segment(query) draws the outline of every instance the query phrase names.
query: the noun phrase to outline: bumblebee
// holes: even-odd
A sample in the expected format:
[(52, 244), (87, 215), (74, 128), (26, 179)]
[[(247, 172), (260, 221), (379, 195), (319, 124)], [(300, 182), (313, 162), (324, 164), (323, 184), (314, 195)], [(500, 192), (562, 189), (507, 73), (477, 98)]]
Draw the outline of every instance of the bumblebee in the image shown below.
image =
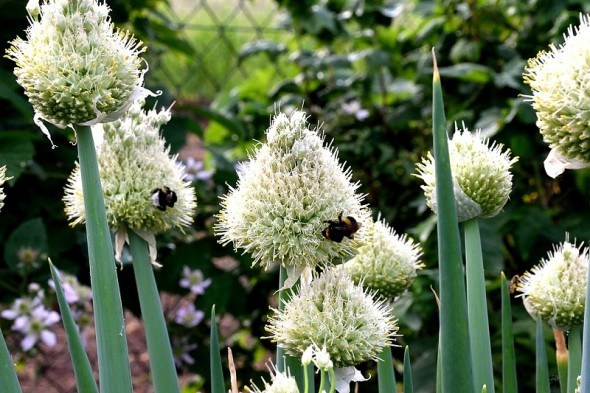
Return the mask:
[(153, 203), (159, 210), (164, 211), (166, 210), (166, 207), (174, 207), (174, 205), (177, 201), (177, 197), (176, 193), (166, 186), (162, 188), (153, 189), (151, 197)]
[(355, 218), (350, 216), (342, 217), (343, 213), (342, 210), (338, 216), (338, 221), (330, 220), (324, 222), (329, 224), (329, 226), (322, 230), (322, 235), (327, 239), (338, 243), (342, 242), (342, 241), (345, 236), (350, 239), (354, 239), (354, 233), (356, 233), (361, 226), (361, 223), (357, 222)]

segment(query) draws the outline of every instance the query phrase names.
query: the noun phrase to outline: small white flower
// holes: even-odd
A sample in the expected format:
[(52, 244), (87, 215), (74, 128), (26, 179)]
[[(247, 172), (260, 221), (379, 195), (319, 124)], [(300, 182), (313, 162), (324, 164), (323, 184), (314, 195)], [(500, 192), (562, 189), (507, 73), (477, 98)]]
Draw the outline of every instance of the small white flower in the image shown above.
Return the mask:
[(20, 298), (17, 298), (9, 309), (3, 310), (0, 314), (4, 319), (14, 320), (21, 316), (26, 316), (31, 315), (32, 311), (41, 305), (42, 301), (41, 297), (24, 297)]
[(201, 295), (205, 293), (205, 289), (210, 286), (212, 281), (210, 278), (204, 279), (203, 273), (198, 269), (192, 270), (187, 266), (183, 266), (183, 278), (180, 280), (179, 285), (184, 288), (189, 288), (191, 293), (197, 295)]
[(327, 371), (333, 368), (333, 363), (330, 358), (330, 355), (327, 350), (325, 345), (320, 349), (316, 349), (314, 353), (313, 361), (315, 366), (322, 371)]
[(21, 346), (24, 351), (28, 351), (34, 347), (39, 340), (49, 347), (56, 345), (56, 334), (50, 330), (48, 328), (60, 320), (59, 314), (54, 311), (48, 311), (42, 305), (32, 310), (30, 315), (17, 317), (13, 325), (12, 330), (17, 331), (24, 335)]
[(263, 379), (264, 389), (265, 390), (261, 390), (255, 385), (253, 383), (251, 388), (246, 388), (248, 392), (261, 393), (300, 393), (295, 379), (293, 376), (291, 376), (288, 370), (285, 372), (279, 372), (273, 364), (271, 369), (270, 367), (271, 377), (271, 382), (269, 383)]

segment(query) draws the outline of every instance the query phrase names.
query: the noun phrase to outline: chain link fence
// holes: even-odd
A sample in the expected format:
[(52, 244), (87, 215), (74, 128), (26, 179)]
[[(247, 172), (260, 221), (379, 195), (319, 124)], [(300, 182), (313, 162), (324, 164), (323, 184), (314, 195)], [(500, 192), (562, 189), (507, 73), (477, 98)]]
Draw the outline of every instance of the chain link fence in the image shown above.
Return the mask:
[(290, 32), (278, 26), (282, 15), (276, 3), (272, 0), (172, 0), (169, 9), (164, 13), (169, 25), (173, 27), (178, 39), (185, 42), (189, 47), (177, 48), (167, 48), (162, 54), (157, 68), (154, 72), (156, 80), (169, 88), (172, 95), (181, 99), (190, 99), (211, 100), (220, 92), (229, 90), (238, 83), (251, 76), (258, 67), (269, 67), (269, 58), (252, 58), (241, 62), (240, 51), (243, 45), (259, 40), (282, 41), (288, 39)]

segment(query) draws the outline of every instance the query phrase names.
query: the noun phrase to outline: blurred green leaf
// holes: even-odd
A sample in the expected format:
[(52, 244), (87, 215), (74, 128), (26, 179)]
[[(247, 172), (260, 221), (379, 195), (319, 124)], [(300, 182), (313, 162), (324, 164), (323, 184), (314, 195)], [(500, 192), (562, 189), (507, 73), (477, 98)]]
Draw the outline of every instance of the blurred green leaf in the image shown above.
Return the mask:
[(483, 65), (472, 63), (462, 63), (454, 65), (440, 68), (440, 75), (447, 78), (454, 78), (463, 81), (484, 84), (492, 80), (493, 72), (490, 68)]
[(275, 60), (279, 55), (285, 53), (287, 48), (284, 44), (271, 41), (267, 40), (259, 40), (257, 41), (249, 42), (242, 46), (238, 57), (238, 61), (241, 62), (249, 57), (263, 53), (269, 56), (270, 60)]
[(7, 165), (7, 176), (13, 177), (8, 183), (13, 185), (31, 162), (35, 153), (33, 141), (39, 138), (37, 135), (24, 131), (2, 131), (0, 134), (0, 166)]

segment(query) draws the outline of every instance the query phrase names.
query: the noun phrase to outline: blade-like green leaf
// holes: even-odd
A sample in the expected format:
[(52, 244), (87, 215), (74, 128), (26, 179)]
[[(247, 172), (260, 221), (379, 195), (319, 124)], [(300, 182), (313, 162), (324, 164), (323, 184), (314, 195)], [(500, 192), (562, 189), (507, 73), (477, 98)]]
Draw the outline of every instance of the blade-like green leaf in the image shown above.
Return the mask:
[(575, 326), (570, 329), (568, 340), (568, 362), (567, 393), (574, 393), (577, 385), (577, 379), (580, 374), (582, 358), (582, 341), (581, 343), (582, 330), (582, 326)]
[(549, 393), (550, 391), (549, 376), (547, 358), (542, 322), (540, 317), (537, 317), (536, 324), (536, 393)]
[(218, 330), (215, 312), (215, 305), (213, 305), (211, 313), (210, 352), (211, 382), (211, 389), (212, 393), (225, 393), (226, 391), (222, 365), (218, 334)]
[(442, 393), (474, 392), (474, 387), (472, 369), (468, 327), (466, 323), (467, 319), (467, 304), (459, 233), (450, 164), (444, 107), (440, 79), (433, 50), (434, 73), (433, 78), (433, 129), (436, 187), (437, 222), (439, 261), (441, 315), (440, 322)]
[(180, 388), (176, 371), (173, 354), (156, 284), (155, 278), (149, 255), (147, 243), (132, 230), (128, 230), (128, 235), (140, 305), (145, 331), (154, 391), (156, 393), (178, 393)]
[(94, 143), (90, 127), (80, 125), (77, 129), (77, 144), (84, 199), (90, 271), (94, 310), (98, 358), (99, 382), (101, 393), (123, 393), (132, 392), (132, 385), (121, 299), (116, 272), (113, 248), (107, 221), (103, 195)]
[(53, 281), (55, 285), (55, 290), (60, 309), (69, 349), (76, 381), (77, 388), (79, 392), (92, 393), (98, 393), (98, 387), (94, 378), (92, 367), (86, 352), (76, 324), (66, 299), (58, 272), (50, 259), (49, 264)]
[(474, 218), (464, 223), (466, 268), (468, 319), (475, 386), (479, 388), (485, 385), (489, 393), (494, 393), (494, 381), (488, 317), (484, 270), (478, 219)]
[(404, 364), (403, 385), (404, 393), (414, 393), (413, 382), (411, 364), (409, 352), (409, 346), (406, 346), (404, 353)]
[(512, 328), (512, 317), (509, 288), (506, 278), (503, 272), (501, 274), (501, 296), (502, 318), (502, 385), (504, 393), (518, 393), (518, 389), (516, 371), (516, 365), (514, 343)]
[[(590, 301), (585, 302), (582, 344), (582, 355), (581, 378), (580, 391), (586, 393), (590, 392)], [(586, 299), (590, 299), (590, 269), (588, 269), (586, 295)]]
[(0, 383), (4, 392), (9, 393), (21, 393), (22, 391), (18, 379), (16, 372), (15, 366), (13, 362), (7, 347), (5, 340), (1, 331), (0, 332)]
[(393, 360), (391, 351), (391, 347), (385, 347), (379, 355), (380, 361), (377, 362), (378, 374), (378, 382), (379, 392), (396, 392), (396, 383), (393, 364)]

